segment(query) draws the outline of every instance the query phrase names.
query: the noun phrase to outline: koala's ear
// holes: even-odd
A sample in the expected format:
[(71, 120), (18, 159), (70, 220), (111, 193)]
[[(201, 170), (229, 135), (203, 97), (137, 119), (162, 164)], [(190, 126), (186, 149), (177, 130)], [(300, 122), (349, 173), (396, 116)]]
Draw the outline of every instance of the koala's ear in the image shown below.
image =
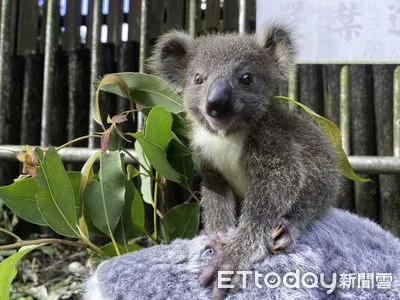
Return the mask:
[(185, 74), (189, 59), (192, 53), (194, 46), (194, 41), (192, 37), (185, 32), (177, 31), (173, 31), (160, 37), (154, 47), (152, 56), (150, 59), (150, 67), (156, 75), (160, 76), (175, 88), (182, 88)]
[(291, 68), (293, 68), (295, 64), (296, 51), (293, 39), (290, 33), (290, 31), (286, 26), (279, 24), (272, 24), (265, 27), (261, 32), (261, 45), (276, 64), (280, 74), (283, 77), (287, 77), (288, 74)]

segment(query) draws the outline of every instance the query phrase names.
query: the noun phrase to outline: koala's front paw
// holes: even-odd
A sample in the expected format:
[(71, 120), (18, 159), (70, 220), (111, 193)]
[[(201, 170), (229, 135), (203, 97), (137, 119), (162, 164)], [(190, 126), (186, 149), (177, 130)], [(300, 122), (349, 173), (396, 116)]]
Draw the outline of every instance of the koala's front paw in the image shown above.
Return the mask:
[[(203, 271), (200, 277), (200, 283), (204, 285), (210, 284), (214, 278), (215, 279), (212, 292), (212, 299), (217, 300), (224, 299), (227, 292), (234, 292), (238, 290), (242, 279), (237, 273), (238, 270), (247, 270), (249, 264), (244, 260), (245, 255), (231, 254), (234, 252), (229, 250), (229, 244), (227, 244), (227, 235), (220, 236), (215, 239), (210, 239), (204, 242), (205, 247), (215, 250), (215, 258)], [(218, 271), (230, 271), (229, 274), (225, 274), (222, 276), (224, 279), (223, 285), (233, 285), (233, 288), (226, 288), (218, 287)], [(229, 278), (230, 275), (230, 282), (224, 280)]]
[(284, 252), (290, 252), (294, 248), (295, 244), (295, 240), (298, 236), (298, 232), (290, 223), (286, 218), (282, 217), (279, 222), (277, 226), (272, 233), (273, 242), (273, 246), (269, 248), (269, 249), (272, 254), (276, 254)]

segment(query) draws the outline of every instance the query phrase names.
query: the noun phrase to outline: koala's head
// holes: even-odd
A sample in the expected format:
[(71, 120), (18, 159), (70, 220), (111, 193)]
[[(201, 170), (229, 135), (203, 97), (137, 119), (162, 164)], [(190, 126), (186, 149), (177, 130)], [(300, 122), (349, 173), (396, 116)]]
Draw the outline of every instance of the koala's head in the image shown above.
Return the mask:
[(211, 131), (229, 133), (246, 128), (259, 119), (266, 113), (271, 102), (271, 97), (275, 91), (279, 80), (287, 76), (290, 69), (294, 64), (295, 51), (291, 37), (286, 28), (278, 25), (273, 25), (265, 28), (260, 36), (247, 35), (219, 34), (202, 36), (195, 39), (183, 32), (176, 31), (163, 35), (155, 46), (151, 62), (155, 74), (162, 77), (173, 87), (183, 92), (184, 103), (185, 109), (190, 119), (206, 127)]

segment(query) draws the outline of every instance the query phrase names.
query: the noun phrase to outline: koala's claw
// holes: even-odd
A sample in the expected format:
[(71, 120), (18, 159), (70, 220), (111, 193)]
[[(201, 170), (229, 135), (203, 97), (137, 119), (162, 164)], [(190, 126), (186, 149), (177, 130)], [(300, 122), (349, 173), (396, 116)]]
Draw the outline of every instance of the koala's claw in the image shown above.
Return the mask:
[[(201, 285), (206, 285), (210, 284), (215, 277), (219, 271), (234, 271), (234, 272), (238, 270), (238, 260), (230, 256), (229, 252), (224, 251), (229, 238), (229, 234), (225, 233), (218, 233), (215, 239), (211, 238), (207, 239), (203, 241), (203, 245), (207, 248), (215, 250), (215, 256), (212, 262), (205, 268), (200, 276), (199, 280)], [(241, 278), (237, 275), (232, 276), (230, 283), (236, 287), (232, 289), (218, 288), (218, 284), (217, 280), (214, 281), (211, 298), (214, 300), (222, 300), (228, 292), (236, 292), (239, 288)]]
[(272, 237), (274, 241), (274, 242), (273, 246), (269, 248), (269, 249), (272, 254), (276, 254), (284, 252), (289, 252), (293, 249), (295, 242), (295, 240), (291, 228), (290, 224), (288, 220), (284, 218), (281, 218), (281, 219), (278, 226), (276, 227), (272, 233)]

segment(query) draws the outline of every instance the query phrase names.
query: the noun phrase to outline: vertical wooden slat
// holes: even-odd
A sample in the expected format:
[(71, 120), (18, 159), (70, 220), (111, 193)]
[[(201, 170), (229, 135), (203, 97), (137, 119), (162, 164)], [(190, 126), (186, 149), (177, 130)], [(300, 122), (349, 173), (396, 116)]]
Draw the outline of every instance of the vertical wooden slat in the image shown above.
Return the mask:
[(199, 28), (201, 18), (200, 15), (200, 1), (198, 0), (190, 0), (189, 3), (187, 10), (188, 12), (188, 17), (187, 21), (188, 27), (188, 31), (191, 36), (194, 37), (196, 36)]
[(121, 39), (122, 26), (123, 16), (123, 0), (113, 0), (115, 1), (110, 1), (109, 8), (109, 13), (107, 17), (108, 32), (108, 36), (107, 41), (114, 44), (114, 45), (118, 45), (120, 43)]
[(147, 28), (147, 33), (148, 39), (150, 43), (148, 49), (147, 47), (146, 53), (154, 43), (155, 41), (158, 37), (163, 31), (163, 27), (164, 5), (164, 1), (162, 0), (152, 0), (154, 1), (150, 1), (148, 5), (148, 9), (147, 13), (148, 17), (146, 24)]
[(18, 55), (33, 54), (38, 50), (38, 43), (37, 43), (39, 32), (39, 9), (38, 2), (34, 0), (27, 0), (29, 1), (24, 1), (23, 5), (20, 5), (19, 16), (18, 36), (17, 51)]
[(207, 31), (215, 32), (219, 31), (220, 25), (220, 1), (218, 0), (207, 0), (206, 5), (207, 3), (205, 15), (205, 19), (206, 27)]
[(247, 4), (246, 5), (246, 32), (250, 33), (254, 33), (256, 29), (256, 0), (246, 0)]
[[(39, 8), (39, 15), (40, 23), (38, 39), (38, 49), (39, 53), (44, 53), (45, 51), (46, 31), (47, 17), (47, 13), (48, 1), (44, 1), (43, 5), (40, 7)], [(31, 0), (33, 1), (35, 0)], [(50, 1), (52, 0), (48, 0)]]
[(20, 140), (20, 144), (37, 145), (40, 143), (41, 110), (42, 105), (43, 85), (42, 86), (43, 79), (44, 59), (42, 54), (25, 55), (25, 68), (23, 88), (22, 120), (21, 129)]
[(238, 0), (225, 0), (223, 4), (223, 28), (224, 32), (238, 32), (239, 12)]
[(298, 81), (299, 79), (299, 101), (303, 103), (309, 107), (317, 113), (322, 115), (324, 112), (323, 86), (322, 79), (322, 65), (301, 65), (298, 70), (299, 74)]
[(82, 22), (81, 7), (81, 1), (77, 0), (67, 1), (66, 14), (64, 18), (65, 31), (63, 35), (63, 49), (70, 51), (79, 48), (81, 43), (80, 31), (80, 27)]
[[(5, 126), (0, 129), (2, 133), (4, 144), (19, 144), (20, 121), (21, 117), (22, 95), (22, 91), (24, 67), (24, 61), (22, 57), (17, 56), (13, 56), (9, 58), (10, 73), (8, 74), (7, 87), (5, 93), (2, 93), (2, 96), (7, 95), (3, 101), (1, 109), (3, 112), (5, 119)], [(0, 185), (10, 184), (12, 183), (12, 179), (18, 177), (18, 163), (15, 159), (14, 161), (4, 161), (0, 162)]]
[[(324, 99), (325, 116), (332, 121), (340, 128), (341, 116), (341, 111), (340, 107), (341, 103), (341, 75), (342, 65), (324, 65), (323, 68)], [(340, 208), (352, 211), (354, 210), (354, 200), (353, 191), (354, 189), (352, 181), (343, 177), (343, 183), (338, 196), (336, 200), (336, 206)], [(346, 83), (346, 88), (348, 86)]]
[(14, 55), (16, 52), (17, 47), (18, 27), (19, 9), (20, 5), (19, 0), (12, 0), (11, 3), (11, 19), (12, 21), (10, 25), (10, 42), (11, 40), (10, 49), (10, 53)]
[(102, 0), (87, 0), (88, 4), (88, 14), (86, 17), (87, 31), (87, 35), (86, 42), (89, 48), (92, 46), (93, 28), (93, 16), (94, 6), (96, 2), (96, 6), (100, 6), (100, 13), (101, 15)]
[(45, 67), (44, 71), (43, 90), (42, 115), (41, 132), (41, 146), (48, 146), (50, 142), (50, 136), (53, 130), (53, 124), (51, 124), (51, 118), (53, 114), (53, 109), (56, 99), (53, 98), (54, 92), (53, 76), (55, 72), (55, 54), (58, 43), (58, 38), (60, 30), (59, 25), (59, 2), (55, 0), (50, 0), (47, 2), (46, 21), (45, 53), (44, 64)]
[(166, 21), (167, 29), (175, 28), (178, 29), (182, 29), (184, 28), (185, 8), (185, 1), (181, 0), (167, 0), (167, 19)]
[(400, 157), (400, 66), (398, 66), (395, 70), (393, 84), (394, 84), (393, 91), (394, 95), (393, 100), (393, 127), (394, 125), (393, 132), (393, 148), (394, 156), (396, 157)]
[(139, 42), (140, 38), (140, 33), (141, 11), (141, 0), (130, 0), (129, 2), (128, 23), (129, 27), (128, 34), (128, 41), (134, 41)]
[[(67, 130), (68, 108), (68, 58), (65, 52), (61, 51), (57, 51), (54, 56), (54, 67), (49, 84), (53, 86), (50, 97), (51, 112), (48, 117), (48, 126), (50, 126), (50, 130), (48, 132), (48, 144), (55, 145), (60, 145), (67, 142)], [(43, 142), (43, 135), (42, 137), (41, 136)]]
[(247, 13), (246, 15), (247, 9), (247, 1), (245, 0), (239, 0), (239, 13), (238, 18), (239, 16), (238, 25), (239, 33), (242, 34), (246, 32), (246, 21)]
[[(393, 156), (393, 81), (395, 66), (391, 65), (373, 65), (374, 91), (374, 103), (376, 132), (377, 154), (381, 156)], [(396, 235), (400, 235), (400, 175), (391, 175), (381, 174), (379, 177), (379, 209), (381, 224), (387, 229), (391, 231)]]
[[(10, 22), (11, 0), (3, 0), (1, 8), (1, 14), (0, 35), (0, 109), (0, 128), (4, 128), (6, 122), (5, 109), (3, 109), (8, 101), (9, 93), (8, 95), (9, 83), (10, 61), (10, 26)], [(0, 130), (0, 144), (3, 144), (5, 141), (5, 136), (4, 131)]]
[(351, 137), (350, 139), (351, 134), (350, 123), (350, 106), (349, 83), (349, 67), (346, 65), (341, 68), (340, 75), (340, 129), (342, 137), (342, 146), (346, 154), (350, 155), (350, 143)]
[[(89, 7), (89, 13), (91, 16), (91, 32), (90, 37), (91, 61), (90, 82), (94, 82), (100, 74), (100, 37), (101, 33), (102, 1), (98, 0), (92, 1), (91, 2), (92, 7)], [(95, 121), (91, 118), (94, 114), (94, 106), (96, 97), (96, 93), (95, 89), (90, 86), (90, 104), (89, 125), (89, 131), (91, 135), (99, 128)], [(96, 145), (96, 142), (93, 138), (89, 140), (89, 147), (93, 149)]]
[[(350, 93), (351, 129), (351, 140), (352, 154), (357, 155), (376, 155), (375, 138), (375, 124), (374, 119), (373, 96), (372, 67), (367, 65), (349, 65)], [(378, 178), (368, 174), (362, 174), (360, 176), (372, 178), (374, 183), (355, 183), (355, 206), (358, 214), (377, 220), (378, 216), (378, 207), (377, 194)]]
[[(90, 97), (90, 79), (88, 75), (90, 72), (90, 53), (88, 49), (79, 49), (68, 52), (68, 101), (69, 105), (68, 116), (68, 141), (87, 134), (89, 109), (89, 104), (88, 100)], [(88, 141), (81, 141), (74, 144), (74, 146), (86, 146)]]

